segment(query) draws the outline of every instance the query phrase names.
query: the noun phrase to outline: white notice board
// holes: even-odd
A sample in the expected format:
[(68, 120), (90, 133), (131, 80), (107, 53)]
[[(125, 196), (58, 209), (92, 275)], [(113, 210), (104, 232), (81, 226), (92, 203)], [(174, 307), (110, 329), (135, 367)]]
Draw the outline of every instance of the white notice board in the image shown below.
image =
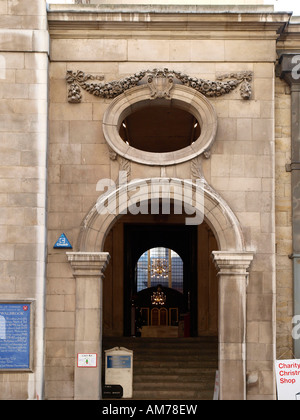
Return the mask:
[(87, 354), (78, 353), (77, 356), (77, 367), (85, 367), (89, 368), (93, 367), (97, 367), (97, 353)]
[(276, 360), (275, 365), (276, 376), (277, 390), (278, 400), (300, 400), (300, 359), (289, 359), (285, 360)]

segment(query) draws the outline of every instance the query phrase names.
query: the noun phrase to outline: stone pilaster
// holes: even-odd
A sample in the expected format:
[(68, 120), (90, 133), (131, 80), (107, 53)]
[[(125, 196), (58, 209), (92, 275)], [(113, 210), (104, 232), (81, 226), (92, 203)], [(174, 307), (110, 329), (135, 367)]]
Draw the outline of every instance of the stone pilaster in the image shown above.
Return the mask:
[[(81, 252), (71, 252), (66, 254), (71, 265), (76, 282), (75, 349), (75, 356), (76, 360), (74, 380), (74, 399), (97, 400), (101, 399), (101, 366), (102, 344), (102, 283), (104, 275), (104, 271), (110, 258), (108, 253), (102, 252), (97, 253)], [(81, 368), (77, 366), (77, 354), (97, 353), (97, 368)]]
[[(299, 273), (300, 251), (300, 197), (299, 193), (300, 177), (300, 90), (300, 53), (296, 54), (282, 54), (279, 61), (278, 72), (279, 76), (289, 84), (291, 89), (291, 163), (286, 166), (287, 171), (291, 172), (292, 212), (292, 237), (293, 251), (291, 257), (293, 261), (293, 275), (294, 279), (293, 283), (294, 293), (294, 315), (300, 316), (300, 303), (299, 294), (300, 288)], [(300, 339), (294, 339), (294, 356), (300, 358)]]
[(16, 381), (16, 376), (0, 371), (0, 399), (42, 399), (44, 390), (44, 337), (45, 321), (44, 316), (46, 257), (46, 202), (47, 138), (48, 88), (48, 68), (49, 36), (47, 26), (46, 0), (33, 0), (28, 2), (21, 0), (0, 0), (0, 136), (1, 148), (0, 177), (1, 181), (0, 190), (1, 211), (0, 242), (0, 298), (4, 301), (32, 299), (35, 304), (32, 347), (34, 374), (20, 373)]
[(242, 253), (226, 252), (213, 252), (213, 259), (218, 270), (219, 284), (219, 362), (220, 384), (220, 400), (246, 400), (246, 292), (248, 273), (249, 268), (253, 258), (253, 253), (246, 252)]

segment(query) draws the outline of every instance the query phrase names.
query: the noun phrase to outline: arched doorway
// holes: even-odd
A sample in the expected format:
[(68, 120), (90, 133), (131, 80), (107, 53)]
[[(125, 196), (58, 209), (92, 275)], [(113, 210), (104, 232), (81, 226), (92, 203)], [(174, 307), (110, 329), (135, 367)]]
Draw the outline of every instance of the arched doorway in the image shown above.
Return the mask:
[[(133, 301), (141, 290), (137, 283), (137, 263), (141, 256), (151, 248), (162, 247), (176, 253), (182, 261), (181, 287), (182, 299), (178, 322), (180, 321), (180, 314), (185, 317), (186, 324), (185, 336), (213, 335), (217, 336), (218, 326), (218, 286), (216, 272), (211, 256), (212, 251), (217, 250), (218, 246), (214, 235), (207, 223), (196, 226), (185, 226), (184, 217), (174, 215), (157, 217), (157, 216), (128, 215), (120, 218), (112, 228), (106, 238), (104, 250), (111, 255), (111, 260), (106, 272), (106, 280), (103, 286), (106, 298), (103, 305), (104, 335), (113, 336), (127, 336), (134, 335), (132, 328), (132, 309)], [(173, 288), (169, 278), (165, 282), (159, 281), (163, 287)], [(149, 287), (156, 287), (156, 282), (149, 283)], [(147, 265), (146, 275), (148, 278), (149, 273)]]
[[(246, 288), (249, 268), (254, 256), (253, 252), (245, 250), (242, 231), (239, 222), (227, 204), (210, 186), (204, 183), (201, 188), (203, 187), (204, 201), (199, 208), (204, 214), (204, 220), (211, 229), (217, 242), (219, 251), (212, 252), (214, 262), (218, 270), (218, 293), (219, 297), (218, 312), (219, 326), (218, 331), (219, 353), (220, 399), (245, 399), (246, 393), (246, 355), (245, 351), (246, 341)], [(129, 203), (122, 199), (123, 195), (127, 193), (127, 189), (121, 185), (116, 188), (114, 192), (115, 197), (121, 198), (118, 214), (99, 213), (98, 209), (107, 199), (105, 193), (88, 213), (83, 221), (78, 239), (77, 248), (74, 252), (66, 253), (72, 267), (78, 290), (84, 298), (84, 287), (88, 287), (91, 294), (91, 271), (95, 282), (93, 289), (100, 291), (103, 278), (103, 271), (111, 269), (111, 264), (107, 266), (108, 258), (108, 253), (104, 251), (105, 242), (111, 229), (121, 217), (123, 217)], [(82, 324), (80, 320), (90, 313), (90, 303), (85, 300), (79, 299), (76, 308), (76, 331), (82, 334)], [(91, 342), (86, 330), (79, 344), (83, 351), (91, 352)], [(93, 303), (93, 314), (102, 318), (102, 308), (103, 292), (101, 298)], [(96, 334), (94, 342), (96, 351), (101, 351), (101, 339), (103, 332), (101, 328), (100, 335)], [(76, 369), (75, 384), (80, 384), (81, 372)], [(191, 181), (189, 185), (192, 191), (197, 186)], [(117, 267), (121, 268), (125, 261), (119, 261)], [(145, 198), (143, 190), (140, 194), (141, 201)], [(95, 384), (100, 378), (95, 374)], [(109, 300), (111, 296), (105, 296), (105, 300)], [(117, 289), (114, 295), (121, 292)], [(99, 383), (98, 381), (98, 392), (100, 392)]]
[[(185, 226), (184, 215), (124, 215), (112, 226), (105, 242), (104, 250), (112, 256), (106, 271), (103, 286), (103, 347), (107, 349), (119, 346), (134, 350), (134, 397), (139, 398), (148, 390), (150, 399), (160, 398), (160, 391), (171, 396), (174, 385), (171, 380), (175, 373), (178, 377), (177, 395), (181, 397), (187, 392), (186, 387), (190, 389), (190, 399), (195, 399), (196, 392), (199, 399), (204, 399), (208, 395), (213, 396), (214, 377), (217, 366), (218, 343), (217, 339), (218, 289), (216, 271), (210, 256), (212, 249), (217, 250), (217, 243), (211, 230), (206, 223), (196, 226)], [(145, 377), (145, 371), (148, 378), (153, 377), (158, 384), (155, 396)], [(157, 305), (152, 299), (157, 292), (163, 293), (165, 300)], [(141, 366), (141, 360), (145, 360), (146, 369)], [(186, 372), (192, 373), (188, 378)], [(186, 381), (185, 386), (180, 380)], [(203, 378), (204, 374), (206, 379), (204, 384)], [(189, 370), (183, 368), (187, 365)]]

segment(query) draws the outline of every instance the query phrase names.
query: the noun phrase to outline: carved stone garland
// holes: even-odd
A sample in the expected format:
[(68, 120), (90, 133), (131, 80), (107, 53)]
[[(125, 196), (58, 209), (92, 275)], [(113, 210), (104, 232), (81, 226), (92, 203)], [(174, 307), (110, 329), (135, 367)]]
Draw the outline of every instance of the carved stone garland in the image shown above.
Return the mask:
[(151, 71), (147, 70), (138, 72), (131, 76), (119, 80), (106, 83), (99, 83), (89, 82), (89, 80), (99, 79), (103, 81), (103, 76), (93, 76), (80, 71), (74, 72), (71, 70), (67, 71), (66, 79), (68, 84), (70, 84), (68, 92), (68, 102), (73, 103), (80, 103), (82, 98), (81, 92), (81, 88), (94, 95), (103, 98), (112, 99), (137, 85), (146, 76), (151, 93), (149, 99), (162, 98), (170, 99), (170, 91), (173, 86), (175, 78), (184, 85), (196, 90), (207, 97), (218, 97), (227, 94), (240, 86), (240, 92), (242, 99), (249, 100), (252, 93), (251, 85), (253, 73), (248, 71), (228, 74), (218, 76), (216, 81), (212, 81), (191, 77), (183, 73), (177, 71), (165, 69), (161, 70), (155, 69)]

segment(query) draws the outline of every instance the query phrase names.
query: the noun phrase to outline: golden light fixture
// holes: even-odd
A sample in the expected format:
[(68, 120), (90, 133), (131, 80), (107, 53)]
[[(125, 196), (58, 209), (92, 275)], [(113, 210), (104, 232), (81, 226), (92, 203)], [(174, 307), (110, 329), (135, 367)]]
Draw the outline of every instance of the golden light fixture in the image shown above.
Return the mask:
[(152, 294), (151, 299), (152, 305), (159, 306), (163, 306), (166, 302), (166, 296), (162, 290), (160, 285), (157, 286), (157, 291), (154, 291)]
[(165, 258), (152, 258), (151, 263), (151, 269), (150, 267), (151, 274), (151, 278), (167, 278), (169, 274), (169, 263), (167, 259)]

